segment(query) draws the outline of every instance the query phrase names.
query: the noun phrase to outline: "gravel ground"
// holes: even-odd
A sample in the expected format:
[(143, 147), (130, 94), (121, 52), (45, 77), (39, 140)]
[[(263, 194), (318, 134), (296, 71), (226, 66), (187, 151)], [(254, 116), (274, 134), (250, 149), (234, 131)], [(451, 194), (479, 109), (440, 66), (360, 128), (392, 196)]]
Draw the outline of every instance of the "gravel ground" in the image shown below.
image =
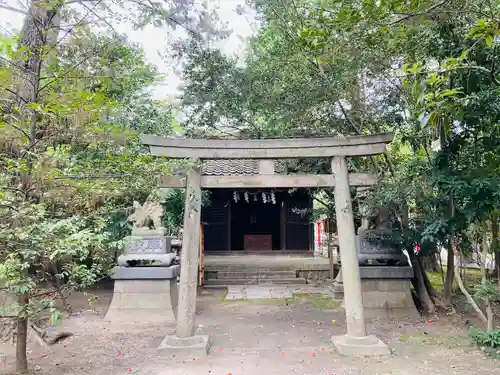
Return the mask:
[[(237, 302), (223, 301), (222, 292), (204, 292), (199, 298), (197, 321), (199, 333), (211, 335), (212, 346), (209, 356), (205, 358), (187, 357), (170, 359), (156, 350), (163, 337), (174, 332), (174, 327), (144, 323), (139, 325), (113, 325), (102, 320), (112, 295), (108, 289), (95, 292), (99, 296), (100, 308), (96, 311), (89, 310), (84, 294), (71, 296), (71, 302), (77, 314), (65, 320), (57, 330), (74, 332), (74, 336), (64, 342), (49, 349), (43, 349), (29, 342), (29, 360), (34, 374), (47, 375), (114, 375), (129, 374), (152, 375), (268, 375), (279, 374), (372, 375), (469, 374), (498, 374), (500, 362), (487, 358), (468, 344), (465, 325), (458, 319), (443, 319), (435, 321), (385, 320), (372, 320), (367, 323), (368, 332), (375, 334), (390, 346), (392, 353), (391, 357), (369, 358), (345, 358), (334, 352), (329, 336), (345, 333), (345, 318), (342, 310), (318, 296), (304, 296), (288, 302), (281, 300)], [(0, 347), (0, 374), (9, 374), (14, 365), (14, 347), (3, 343)]]

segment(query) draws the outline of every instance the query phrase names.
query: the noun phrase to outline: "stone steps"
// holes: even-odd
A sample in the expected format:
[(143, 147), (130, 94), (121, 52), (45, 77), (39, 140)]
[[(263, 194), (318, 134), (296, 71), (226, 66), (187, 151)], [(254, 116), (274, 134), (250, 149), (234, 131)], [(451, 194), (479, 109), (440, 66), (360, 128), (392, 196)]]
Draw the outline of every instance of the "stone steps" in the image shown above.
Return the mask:
[(275, 271), (277, 270), (270, 271), (266, 271), (261, 270), (257, 271), (217, 271), (217, 279), (290, 279), (296, 277), (296, 271)]
[(223, 287), (235, 285), (302, 285), (306, 284), (306, 280), (303, 278), (259, 278), (256, 277), (252, 278), (233, 278), (211, 279), (205, 280), (205, 287)]

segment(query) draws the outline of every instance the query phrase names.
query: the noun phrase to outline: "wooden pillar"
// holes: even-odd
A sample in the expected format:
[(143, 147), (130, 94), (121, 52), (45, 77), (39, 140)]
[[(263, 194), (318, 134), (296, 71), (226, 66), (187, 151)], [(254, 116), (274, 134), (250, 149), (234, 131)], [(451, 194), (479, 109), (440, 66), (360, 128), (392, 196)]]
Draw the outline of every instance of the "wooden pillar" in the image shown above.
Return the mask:
[(230, 251), (232, 250), (232, 235), (231, 237), (232, 229), (232, 200), (230, 199), (228, 199), (228, 204), (227, 227), (228, 225), (227, 234), (227, 250)]
[(285, 200), (286, 199), (282, 198), (280, 209), (280, 249), (284, 251), (286, 250), (286, 205)]
[(204, 285), (204, 227), (202, 223), (200, 223), (200, 239), (199, 260), (199, 269), (198, 286), (203, 287)]
[(184, 217), (184, 227), (181, 258), (181, 268), (179, 288), (179, 297), (176, 332), (176, 336), (180, 338), (185, 338), (194, 336), (195, 330), (195, 317), (197, 293), (197, 286), (199, 259), (200, 239), (201, 201), (201, 175), (199, 167), (195, 167), (187, 171), (187, 180)]
[(357, 256), (356, 241), (351, 199), (349, 185), (349, 179), (345, 156), (340, 156), (332, 158), (332, 169), (335, 179), (335, 204), (339, 245), (341, 254), (342, 274), (344, 290), (344, 305), (346, 313), (347, 331), (347, 336), (356, 337), (362, 337), (366, 336), (366, 330), (362, 300), (361, 284), (359, 266)]

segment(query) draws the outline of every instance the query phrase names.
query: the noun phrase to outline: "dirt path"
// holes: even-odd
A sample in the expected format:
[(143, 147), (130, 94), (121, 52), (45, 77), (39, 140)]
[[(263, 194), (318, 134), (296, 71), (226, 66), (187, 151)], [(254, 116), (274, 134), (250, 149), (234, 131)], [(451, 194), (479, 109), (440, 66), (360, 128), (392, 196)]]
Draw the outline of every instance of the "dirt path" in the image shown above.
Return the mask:
[[(197, 320), (199, 331), (210, 335), (212, 342), (211, 354), (206, 358), (184, 358), (170, 359), (155, 350), (165, 335), (174, 332), (174, 328), (149, 324), (116, 326), (103, 321), (103, 316), (109, 302), (110, 291), (99, 291), (102, 310), (98, 313), (84, 309), (86, 298), (82, 295), (73, 296), (71, 304), (83, 311), (65, 322), (58, 329), (72, 332), (76, 335), (60, 345), (56, 345), (47, 351), (31, 343), (29, 357), (34, 373), (42, 375), (118, 375), (125, 374), (158, 375), (259, 375), (285, 374), (366, 375), (382, 375), (475, 374), (482, 375), (498, 373), (500, 362), (486, 358), (467, 343), (464, 325), (445, 321), (431, 323), (420, 321), (371, 321), (368, 325), (369, 332), (374, 333), (391, 347), (393, 354), (386, 358), (347, 358), (339, 356), (332, 348), (329, 336), (344, 333), (345, 322), (343, 311), (317, 296), (307, 296), (290, 301), (244, 302), (229, 303), (223, 302), (220, 293), (208, 293), (200, 296)], [(13, 347), (4, 344), (0, 349), (0, 362), (5, 357), (0, 374), (8, 374), (14, 363)]]

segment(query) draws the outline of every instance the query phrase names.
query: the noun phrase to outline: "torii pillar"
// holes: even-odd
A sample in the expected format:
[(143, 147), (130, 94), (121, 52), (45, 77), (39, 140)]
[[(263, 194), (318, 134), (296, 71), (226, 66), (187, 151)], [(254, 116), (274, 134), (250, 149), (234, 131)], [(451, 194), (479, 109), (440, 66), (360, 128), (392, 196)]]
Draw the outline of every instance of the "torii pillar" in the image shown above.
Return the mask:
[(179, 287), (179, 297), (176, 330), (175, 335), (167, 335), (160, 345), (159, 349), (173, 355), (180, 353), (189, 355), (206, 356), (210, 347), (209, 335), (196, 335), (195, 319), (197, 294), (200, 240), (201, 231), (200, 227), (201, 209), (201, 172), (198, 160), (196, 160), (195, 165), (187, 171), (185, 199), (183, 235), (181, 259), (181, 269)]
[(348, 171), (345, 156), (337, 156), (332, 159), (332, 172), (335, 178), (335, 204), (339, 244), (342, 262), (341, 262), (344, 291), (344, 303), (347, 327), (347, 334), (340, 336), (332, 336), (332, 343), (340, 354), (352, 356), (383, 355), (390, 354), (388, 346), (375, 336), (367, 336), (363, 309), (361, 283), (357, 254), (353, 212), (350, 192)]

